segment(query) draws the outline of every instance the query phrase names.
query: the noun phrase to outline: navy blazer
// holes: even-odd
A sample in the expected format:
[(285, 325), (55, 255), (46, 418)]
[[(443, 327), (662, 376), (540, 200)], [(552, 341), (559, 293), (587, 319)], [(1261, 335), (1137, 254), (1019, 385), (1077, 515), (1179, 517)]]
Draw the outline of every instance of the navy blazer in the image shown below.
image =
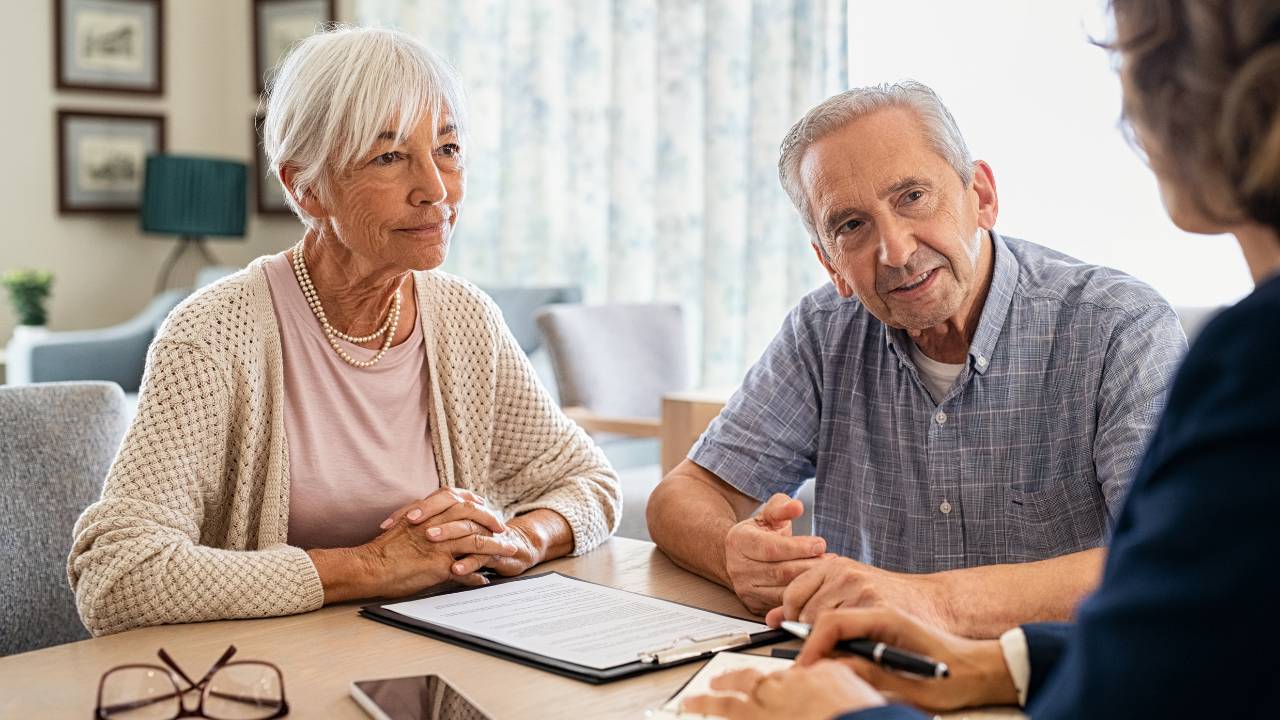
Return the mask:
[[(1100, 720), (1147, 717), (1280, 718), (1280, 599), (1280, 345), (1280, 277), (1274, 277), (1209, 323), (1189, 352), (1171, 390), (1167, 406), (1118, 520), (1100, 587), (1080, 608), (1076, 625), (1025, 625), (1031, 661), (1030, 714), (1035, 720), (1064, 718)], [(913, 710), (897, 706), (844, 715), (859, 720), (926, 717)]]

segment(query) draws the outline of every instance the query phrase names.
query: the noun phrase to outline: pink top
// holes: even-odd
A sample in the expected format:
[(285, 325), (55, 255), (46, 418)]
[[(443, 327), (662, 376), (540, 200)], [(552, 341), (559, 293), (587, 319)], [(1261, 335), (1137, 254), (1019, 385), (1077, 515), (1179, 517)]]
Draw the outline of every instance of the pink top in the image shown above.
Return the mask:
[[(379, 524), (394, 510), (439, 488), (429, 421), (430, 397), (422, 322), (416, 322), (409, 339), (395, 346), (373, 367), (359, 369), (344, 362), (331, 348), (294, 275), (287, 252), (268, 259), (265, 267), (282, 344), (285, 406), (284, 419), (289, 459), (290, 498), (288, 544), (303, 548), (357, 546), (380, 534)], [(376, 352), (339, 340), (353, 359), (368, 359)], [(416, 292), (403, 299), (416, 303)]]

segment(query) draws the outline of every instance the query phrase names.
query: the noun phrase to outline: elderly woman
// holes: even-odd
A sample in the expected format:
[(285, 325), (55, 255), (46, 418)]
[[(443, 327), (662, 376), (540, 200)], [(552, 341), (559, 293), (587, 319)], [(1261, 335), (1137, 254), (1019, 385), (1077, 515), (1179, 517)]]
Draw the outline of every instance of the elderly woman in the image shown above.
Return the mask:
[[(1273, 568), (1280, 531), (1274, 512), (1280, 501), (1276, 451), (1280, 438), (1280, 337), (1275, 330), (1280, 311), (1280, 4), (1272, 0), (1112, 0), (1126, 116), (1149, 157), (1171, 220), (1186, 232), (1235, 235), (1256, 284), (1253, 293), (1209, 322), (1187, 355), (1117, 525), (1100, 587), (1081, 607), (1075, 625), (1027, 625), (988, 642), (961, 639), (891, 610), (838, 610), (819, 616), (795, 670), (768, 676), (743, 671), (712, 683), (743, 695), (694, 698), (685, 707), (705, 714), (741, 718), (776, 718), (860, 720), (927, 717), (907, 708), (887, 705), (879, 690), (929, 709), (1023, 702), (1034, 720), (1066, 718), (1275, 718), (1280, 710), (1280, 684), (1274, 676), (1280, 585)], [(951, 678), (925, 680), (894, 673), (859, 658), (823, 659), (840, 639), (867, 637), (933, 656), (951, 666)], [(767, 618), (774, 623), (797, 610), (785, 603)]]
[(83, 621), (96, 636), (144, 625), (294, 614), (351, 598), (404, 596), (447, 581), (482, 584), (481, 567), (512, 576), (546, 559), (587, 552), (610, 536), (620, 517), (618, 479), (589, 438), (562, 414), (540, 384), (493, 303), (471, 284), (434, 269), (444, 262), (465, 194), (467, 124), (461, 89), (453, 70), (417, 41), (392, 30), (340, 29), (307, 38), (283, 62), (270, 93), (264, 133), (266, 153), (306, 231), (298, 244), (198, 292), (171, 314), (151, 348), (137, 413), (98, 501), (78, 519), (68, 570)]

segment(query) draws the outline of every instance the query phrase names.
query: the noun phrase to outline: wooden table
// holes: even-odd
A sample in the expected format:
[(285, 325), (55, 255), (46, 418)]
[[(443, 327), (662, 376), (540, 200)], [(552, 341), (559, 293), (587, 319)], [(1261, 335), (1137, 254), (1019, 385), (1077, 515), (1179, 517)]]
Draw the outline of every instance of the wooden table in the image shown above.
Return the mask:
[[(99, 675), (109, 668), (122, 663), (157, 663), (156, 650), (163, 646), (188, 673), (202, 674), (230, 643), (238, 648), (236, 659), (266, 659), (281, 666), (292, 718), (368, 719), (348, 695), (351, 681), (432, 673), (443, 675), (496, 719), (535, 717), (598, 718), (641, 718), (645, 709), (658, 706), (677, 690), (701, 665), (691, 664), (597, 687), (357, 617), (358, 604), (341, 604), (298, 616), (145, 628), (0, 659), (0, 718), (87, 718), (92, 714)], [(744, 617), (749, 614), (730, 591), (677, 568), (650, 543), (616, 537), (587, 556), (550, 562), (534, 571), (555, 570), (581, 578)], [(960, 713), (956, 717), (1017, 718), (1015, 711)]]

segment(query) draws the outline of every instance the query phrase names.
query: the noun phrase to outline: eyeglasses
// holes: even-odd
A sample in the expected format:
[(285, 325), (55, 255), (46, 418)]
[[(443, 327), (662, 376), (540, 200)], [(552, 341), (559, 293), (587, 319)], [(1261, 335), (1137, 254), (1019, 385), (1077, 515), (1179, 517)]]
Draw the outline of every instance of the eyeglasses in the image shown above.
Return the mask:
[[(198, 682), (193, 682), (162, 648), (157, 655), (167, 666), (140, 664), (121, 665), (108, 670), (100, 680), (94, 720), (175, 720), (179, 718), (200, 717), (216, 720), (268, 720), (288, 715), (288, 706), (285, 700), (282, 674), (276, 665), (261, 661), (228, 662), (237, 650), (231, 645)], [(188, 709), (184, 700), (186, 693), (200, 691), (198, 704), (194, 710)], [(186, 682), (185, 690), (179, 680)]]

